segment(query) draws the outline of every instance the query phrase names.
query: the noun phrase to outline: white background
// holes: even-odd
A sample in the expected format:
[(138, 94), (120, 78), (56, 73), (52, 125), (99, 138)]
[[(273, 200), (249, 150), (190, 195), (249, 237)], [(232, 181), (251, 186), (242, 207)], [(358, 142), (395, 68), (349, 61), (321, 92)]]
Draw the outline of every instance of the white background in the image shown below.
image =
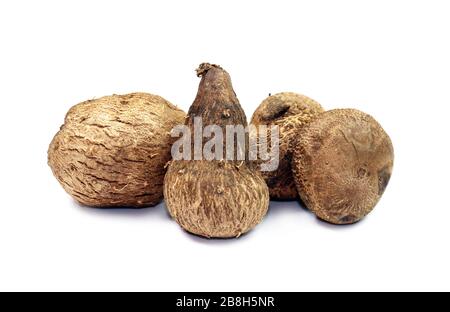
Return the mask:
[[(450, 9), (448, 1), (195, 1), (18, 1), (0, 1), (0, 107), (1, 111), (0, 284), (0, 290), (87, 290), (211, 291), (420, 290), (450, 290), (449, 120), (450, 94)], [(209, 241), (186, 234), (167, 215), (164, 205), (142, 210), (99, 210), (80, 207), (61, 189), (47, 165), (47, 147), (71, 106), (84, 100), (105, 95), (143, 91), (158, 94), (187, 110), (194, 99), (199, 81), (193, 70), (204, 60), (220, 64), (231, 74), (236, 92), (249, 118), (257, 106), (270, 92), (293, 91), (310, 96), (327, 108), (354, 107), (372, 114), (391, 136), (395, 146), (396, 160), (393, 177), (384, 197), (371, 215), (358, 225), (339, 227), (322, 223), (296, 203), (272, 203), (266, 219), (249, 234), (236, 240)]]

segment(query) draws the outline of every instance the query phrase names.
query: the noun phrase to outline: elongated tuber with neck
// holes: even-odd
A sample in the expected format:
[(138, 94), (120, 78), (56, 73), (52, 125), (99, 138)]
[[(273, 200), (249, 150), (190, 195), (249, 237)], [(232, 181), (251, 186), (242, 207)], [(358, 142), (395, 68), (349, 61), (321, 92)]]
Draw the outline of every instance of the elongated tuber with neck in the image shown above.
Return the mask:
[[(261, 222), (267, 211), (269, 202), (269, 196), (268, 189), (261, 175), (253, 166), (246, 155), (245, 159), (231, 159), (225, 158), (227, 153), (225, 141), (223, 147), (223, 158), (210, 160), (194, 160), (190, 159), (174, 160), (170, 163), (165, 179), (164, 192), (167, 207), (171, 216), (188, 232), (208, 238), (228, 238), (237, 237), (249, 231)], [(206, 63), (202, 63), (197, 70), (197, 74), (201, 79), (197, 95), (188, 113), (186, 124), (194, 134), (195, 118), (201, 118), (203, 127), (216, 126), (225, 134), (227, 126), (247, 127), (246, 117), (233, 89), (229, 74), (219, 66)], [(235, 142), (234, 146), (242, 149), (248, 156), (248, 145)], [(248, 142), (248, 134), (245, 134), (245, 142)], [(202, 138), (203, 146), (208, 139)]]

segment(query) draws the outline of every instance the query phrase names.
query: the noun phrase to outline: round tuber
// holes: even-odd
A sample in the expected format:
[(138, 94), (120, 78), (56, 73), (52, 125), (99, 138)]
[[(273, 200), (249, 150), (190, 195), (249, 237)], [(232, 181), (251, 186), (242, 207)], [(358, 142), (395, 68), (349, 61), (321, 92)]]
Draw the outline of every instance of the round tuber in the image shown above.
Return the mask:
[(67, 192), (83, 205), (95, 207), (129, 207), (136, 208), (156, 205), (163, 199), (163, 181), (166, 170), (165, 165), (171, 158), (171, 145), (173, 140), (169, 131), (177, 124), (184, 122), (185, 113), (161, 97), (144, 93), (134, 93), (126, 95), (115, 95), (87, 101), (72, 107), (66, 116), (64, 124), (51, 142), (48, 152), (48, 162), (56, 178)]
[(360, 111), (352, 109), (340, 109), (324, 112), (319, 118), (305, 126), (299, 134), (294, 150), (292, 166), (299, 193), (306, 206), (321, 219), (333, 224), (349, 224), (357, 222), (371, 212), (383, 194), (391, 176), (394, 158), (393, 146), (389, 137), (376, 120), (372, 117)]
[(251, 122), (254, 126), (264, 125), (271, 126), (275, 125), (279, 127), (280, 138), (279, 145), (279, 166), (277, 170), (273, 171), (264, 171), (262, 174), (269, 188), (271, 198), (277, 200), (290, 200), (298, 198), (298, 194), (292, 174), (291, 164), (292, 152), (291, 145), (302, 126), (315, 119), (323, 110), (320, 104), (313, 100), (303, 95), (290, 92), (284, 92), (269, 96), (263, 101), (254, 113)]

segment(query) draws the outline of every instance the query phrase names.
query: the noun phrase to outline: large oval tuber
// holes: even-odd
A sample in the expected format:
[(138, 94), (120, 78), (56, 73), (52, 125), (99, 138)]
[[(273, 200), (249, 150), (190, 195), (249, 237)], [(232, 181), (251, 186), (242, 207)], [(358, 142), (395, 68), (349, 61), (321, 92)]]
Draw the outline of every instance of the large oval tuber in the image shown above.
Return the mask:
[[(173, 160), (169, 166), (165, 179), (164, 192), (167, 207), (171, 216), (188, 232), (208, 238), (228, 238), (237, 237), (249, 231), (261, 221), (267, 212), (269, 201), (268, 189), (261, 175), (247, 158), (243, 160)], [(206, 63), (200, 65), (197, 74), (202, 77), (196, 98), (189, 111), (186, 124), (193, 133), (194, 117), (202, 117), (203, 127), (216, 124), (225, 133), (227, 125), (235, 125), (247, 126), (246, 118), (233, 89), (229, 74), (219, 66)], [(245, 145), (246, 155), (249, 147)], [(226, 154), (224, 143), (224, 155)]]
[(157, 205), (163, 198), (163, 181), (166, 170), (165, 165), (171, 158), (171, 145), (173, 141), (169, 131), (176, 125), (185, 121), (185, 113), (161, 97), (144, 93), (132, 93), (134, 94), (108, 96), (84, 102), (72, 107), (66, 116), (64, 124), (51, 142), (48, 153), (48, 162), (55, 176), (66, 191), (82, 204), (94, 207), (143, 207)]
[(271, 126), (275, 125), (279, 127), (279, 132), (280, 136), (279, 143), (279, 166), (277, 170), (273, 171), (266, 171), (262, 172), (264, 178), (269, 188), (271, 198), (277, 200), (292, 200), (298, 198), (298, 194), (292, 174), (291, 164), (292, 154), (291, 144), (296, 138), (301, 127), (313, 120), (324, 111), (320, 104), (313, 100), (303, 95), (291, 92), (282, 92), (268, 97), (263, 101), (254, 113), (252, 118), (251, 123), (256, 126), (262, 125)]
[(334, 224), (350, 224), (358, 221), (371, 212), (383, 194), (391, 176), (394, 158), (394, 152), (390, 138), (374, 118), (360, 111), (352, 109), (339, 109), (325, 112), (317, 119), (304, 127), (299, 135), (294, 150), (292, 167), (300, 196), (307, 206), (313, 212), (321, 219)]

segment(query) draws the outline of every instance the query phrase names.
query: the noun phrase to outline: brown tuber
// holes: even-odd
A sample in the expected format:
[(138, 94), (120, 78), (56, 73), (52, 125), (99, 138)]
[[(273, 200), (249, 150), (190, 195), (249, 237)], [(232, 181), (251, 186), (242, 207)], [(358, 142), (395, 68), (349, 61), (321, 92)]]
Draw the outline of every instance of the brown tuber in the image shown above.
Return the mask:
[(84, 102), (72, 107), (66, 116), (64, 124), (51, 142), (48, 153), (48, 162), (55, 176), (66, 191), (82, 204), (94, 207), (143, 207), (157, 205), (163, 199), (163, 181), (165, 173), (165, 165), (171, 158), (170, 150), (173, 139), (170, 134), (171, 128), (184, 121), (185, 113), (161, 97), (144, 93), (134, 93), (126, 95), (114, 95)]
[(329, 111), (322, 114), (314, 121), (305, 126), (298, 135), (298, 140), (294, 150), (292, 167), (300, 196), (307, 206), (313, 212), (321, 219), (334, 224), (350, 224), (358, 221), (371, 212), (381, 197), (389, 181), (392, 172), (394, 157), (393, 147), (390, 138), (375, 119), (360, 111), (352, 109), (339, 109)]
[[(173, 160), (168, 168), (164, 185), (164, 193), (167, 207), (170, 214), (185, 230), (191, 233), (209, 238), (228, 238), (237, 237), (249, 231), (261, 221), (267, 212), (269, 201), (268, 189), (261, 175), (246, 158), (245, 160)], [(186, 124), (193, 133), (194, 117), (202, 117), (203, 127), (211, 125), (218, 125), (224, 133), (227, 125), (242, 126), (247, 126), (246, 117), (233, 90), (229, 74), (219, 66), (203, 63), (197, 70), (197, 74), (202, 77), (196, 98), (189, 111)], [(248, 148), (246, 143), (245, 150), (247, 156)]]
[(263, 101), (254, 113), (252, 119), (251, 123), (256, 126), (263, 125), (271, 126), (275, 125), (279, 127), (280, 134), (279, 157), (279, 166), (277, 170), (273, 171), (263, 171), (263, 176), (269, 187), (270, 197), (277, 200), (290, 200), (298, 198), (298, 194), (292, 174), (291, 164), (292, 152), (291, 145), (297, 135), (300, 128), (316, 118), (323, 110), (320, 104), (313, 100), (303, 95), (290, 92), (284, 92), (269, 96)]

